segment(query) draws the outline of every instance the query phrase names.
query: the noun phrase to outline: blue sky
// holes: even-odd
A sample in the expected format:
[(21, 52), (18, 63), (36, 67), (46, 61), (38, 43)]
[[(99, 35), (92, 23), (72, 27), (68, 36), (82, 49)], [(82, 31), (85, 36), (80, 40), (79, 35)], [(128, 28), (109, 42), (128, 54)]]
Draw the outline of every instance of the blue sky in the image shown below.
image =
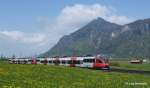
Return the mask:
[(41, 53), (46, 51), (56, 44), (59, 39), (63, 36), (73, 32), (77, 30), (79, 28), (85, 25), (92, 20), (98, 17), (102, 17), (108, 21), (120, 24), (125, 24), (133, 21), (138, 19), (142, 19), (149, 18), (150, 14), (149, 7), (150, 9), (150, 0), (1, 0), (0, 3), (0, 54), (7, 55), (5, 56), (10, 56), (14, 54), (18, 56), (30, 56)]

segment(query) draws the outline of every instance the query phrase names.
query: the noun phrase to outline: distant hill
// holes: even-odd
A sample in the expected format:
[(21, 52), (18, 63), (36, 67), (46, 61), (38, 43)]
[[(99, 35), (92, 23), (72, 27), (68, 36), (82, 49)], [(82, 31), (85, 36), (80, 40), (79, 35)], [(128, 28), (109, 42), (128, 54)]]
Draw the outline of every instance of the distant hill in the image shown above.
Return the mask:
[(61, 38), (59, 42), (52, 48), (42, 55), (43, 56), (68, 56), (77, 55), (77, 56), (89, 54), (103, 54), (116, 57), (126, 57), (139, 56), (150, 57), (150, 53), (149, 55), (150, 49), (150, 19), (138, 20), (134, 22), (124, 25), (120, 25), (106, 21), (105, 20), (101, 18), (97, 18), (82, 28), (81, 28), (75, 32)]

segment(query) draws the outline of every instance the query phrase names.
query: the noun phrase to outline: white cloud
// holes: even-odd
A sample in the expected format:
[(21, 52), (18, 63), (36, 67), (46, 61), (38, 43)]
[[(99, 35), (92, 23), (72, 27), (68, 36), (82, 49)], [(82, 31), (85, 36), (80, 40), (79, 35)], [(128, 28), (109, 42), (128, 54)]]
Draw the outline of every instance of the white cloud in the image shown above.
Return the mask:
[(3, 34), (5, 36), (10, 37), (8, 38), (18, 42), (27, 43), (40, 43), (45, 42), (43, 41), (47, 38), (46, 37), (44, 34), (36, 33), (26, 33), (19, 31), (1, 31), (0, 34)]
[(48, 48), (48, 43), (49, 45), (47, 35), (43, 33), (44, 34), (38, 33), (27, 33), (19, 31), (0, 31), (0, 54), (6, 55), (8, 56), (12, 56), (14, 54), (18, 56), (31, 56), (36, 54), (40, 54), (42, 52), (46, 51)]

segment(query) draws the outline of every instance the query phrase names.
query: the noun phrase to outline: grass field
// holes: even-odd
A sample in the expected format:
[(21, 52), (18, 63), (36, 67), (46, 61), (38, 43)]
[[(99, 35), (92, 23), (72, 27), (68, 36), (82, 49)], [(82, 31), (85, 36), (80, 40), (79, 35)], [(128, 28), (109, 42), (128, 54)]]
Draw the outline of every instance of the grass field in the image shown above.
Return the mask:
[(8, 64), (4, 62), (0, 62), (0, 88), (150, 88), (150, 75), (129, 74), (125, 73), (109, 72), (105, 72), (97, 70), (93, 70), (80, 68), (73, 68), (60, 66), (42, 65), (26, 65)]
[(116, 67), (115, 65), (111, 67), (125, 68), (126, 69), (139, 70), (143, 70), (150, 71), (150, 63), (136, 64), (132, 64), (128, 61), (111, 61), (111, 63), (115, 63), (116, 64), (117, 63)]

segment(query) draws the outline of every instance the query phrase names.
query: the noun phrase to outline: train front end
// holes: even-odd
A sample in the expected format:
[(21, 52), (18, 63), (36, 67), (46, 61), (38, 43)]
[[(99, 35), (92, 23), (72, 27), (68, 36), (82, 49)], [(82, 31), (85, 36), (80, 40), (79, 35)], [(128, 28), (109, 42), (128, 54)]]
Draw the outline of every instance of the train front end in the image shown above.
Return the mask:
[(93, 68), (96, 69), (110, 69), (108, 59), (100, 56), (95, 58), (95, 63), (93, 64)]

